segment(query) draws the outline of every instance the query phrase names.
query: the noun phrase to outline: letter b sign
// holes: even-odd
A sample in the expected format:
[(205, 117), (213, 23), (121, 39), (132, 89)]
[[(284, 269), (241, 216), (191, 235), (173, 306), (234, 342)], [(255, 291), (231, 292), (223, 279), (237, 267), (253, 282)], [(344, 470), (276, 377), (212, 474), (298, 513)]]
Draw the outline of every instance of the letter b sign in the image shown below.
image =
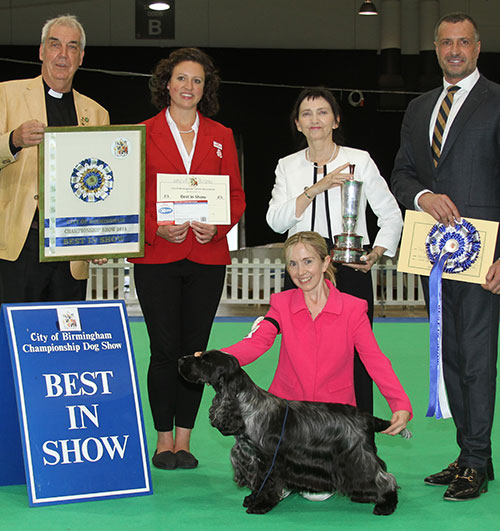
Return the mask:
[(159, 19), (149, 19), (148, 22), (148, 34), (151, 36), (161, 36), (162, 30), (162, 21)]
[(136, 39), (175, 39), (175, 0), (166, 0), (170, 7), (167, 11), (154, 11), (148, 8), (149, 0), (135, 0), (136, 4), (136, 16), (135, 25)]

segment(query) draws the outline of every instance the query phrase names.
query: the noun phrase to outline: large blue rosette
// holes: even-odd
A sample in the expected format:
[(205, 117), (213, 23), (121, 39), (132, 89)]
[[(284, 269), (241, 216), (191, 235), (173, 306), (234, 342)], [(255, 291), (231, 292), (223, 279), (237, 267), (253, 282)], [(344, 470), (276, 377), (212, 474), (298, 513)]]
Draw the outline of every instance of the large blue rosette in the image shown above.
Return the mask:
[(109, 195), (113, 188), (114, 180), (113, 173), (109, 165), (105, 162), (97, 158), (87, 158), (75, 165), (70, 180), (70, 184), (74, 194), (81, 200), (88, 203), (92, 203), (105, 200)]
[(429, 403), (426, 417), (447, 418), (451, 416), (444, 383), (442, 363), (442, 299), (441, 284), (443, 272), (454, 274), (463, 272), (470, 268), (477, 258), (481, 247), (480, 235), (474, 225), (463, 218), (460, 222), (455, 222), (455, 227), (446, 227), (440, 223), (436, 223), (430, 231), (426, 239), (426, 250), (428, 258), (433, 265), (430, 275), (429, 284), (430, 347), (430, 380)]

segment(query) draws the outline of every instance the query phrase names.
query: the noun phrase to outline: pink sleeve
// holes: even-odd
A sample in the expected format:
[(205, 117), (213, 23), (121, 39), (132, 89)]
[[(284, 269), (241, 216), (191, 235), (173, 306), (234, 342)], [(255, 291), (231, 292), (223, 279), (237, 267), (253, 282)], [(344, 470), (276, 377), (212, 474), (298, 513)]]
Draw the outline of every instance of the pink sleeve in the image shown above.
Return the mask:
[[(255, 329), (250, 332), (244, 339), (230, 346), (219, 349), (225, 352), (231, 354), (236, 357), (242, 366), (250, 363), (254, 361), (272, 347), (278, 331), (277, 327), (270, 321), (263, 318), (257, 325)], [(266, 316), (275, 318), (270, 314), (275, 313), (271, 309)]]
[(368, 372), (387, 401), (392, 412), (403, 410), (409, 411), (412, 416), (412, 409), (410, 401), (394, 371), (390, 360), (382, 353), (371, 328), (369, 320), (365, 310), (358, 316), (354, 316), (354, 343), (360, 357)]

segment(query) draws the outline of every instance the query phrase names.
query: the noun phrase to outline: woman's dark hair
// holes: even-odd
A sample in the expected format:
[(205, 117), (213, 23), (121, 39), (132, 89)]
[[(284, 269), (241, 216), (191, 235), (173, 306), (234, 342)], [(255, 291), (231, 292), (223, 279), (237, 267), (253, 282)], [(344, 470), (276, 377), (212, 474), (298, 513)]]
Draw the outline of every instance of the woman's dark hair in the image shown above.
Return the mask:
[(336, 120), (339, 124), (338, 128), (332, 130), (332, 136), (335, 143), (342, 145), (344, 141), (341, 123), (341, 109), (336, 99), (330, 90), (323, 87), (304, 88), (298, 96), (292, 109), (290, 116), (290, 125), (293, 135), (298, 143), (302, 148), (307, 144), (304, 135), (297, 130), (295, 121), (298, 120), (300, 106), (304, 100), (309, 99), (314, 100), (320, 98), (325, 99), (329, 104)]
[(172, 51), (168, 57), (159, 61), (154, 70), (149, 83), (152, 102), (157, 108), (161, 109), (170, 105), (170, 96), (167, 86), (172, 76), (173, 70), (178, 64), (185, 61), (189, 61), (198, 63), (203, 67), (205, 75), (205, 81), (203, 95), (198, 105), (198, 109), (203, 115), (212, 116), (218, 112), (219, 108), (217, 93), (220, 82), (220, 78), (214, 65), (210, 57), (198, 48), (182, 48)]

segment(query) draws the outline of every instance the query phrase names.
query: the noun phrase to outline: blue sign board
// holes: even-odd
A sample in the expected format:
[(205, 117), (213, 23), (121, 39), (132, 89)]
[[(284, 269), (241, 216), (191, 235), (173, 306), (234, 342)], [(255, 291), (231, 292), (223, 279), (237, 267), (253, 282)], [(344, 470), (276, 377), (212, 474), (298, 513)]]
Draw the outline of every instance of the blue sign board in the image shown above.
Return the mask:
[[(34, 506), (108, 498), (151, 494), (152, 490), (147, 449), (131, 339), (124, 301), (97, 302), (10, 304), (1, 305), (8, 348), (0, 342), (0, 368), (6, 368), (5, 353), (9, 349), (12, 364), (11, 377), (14, 381), (26, 479), (30, 504)], [(11, 427), (17, 424), (11, 419), (9, 434), (3, 433), (0, 447), (2, 461), (13, 458), (19, 443), (19, 432)], [(9, 476), (14, 484), (20, 473), (14, 470)], [(8, 375), (8, 371), (3, 371), (2, 380)]]

